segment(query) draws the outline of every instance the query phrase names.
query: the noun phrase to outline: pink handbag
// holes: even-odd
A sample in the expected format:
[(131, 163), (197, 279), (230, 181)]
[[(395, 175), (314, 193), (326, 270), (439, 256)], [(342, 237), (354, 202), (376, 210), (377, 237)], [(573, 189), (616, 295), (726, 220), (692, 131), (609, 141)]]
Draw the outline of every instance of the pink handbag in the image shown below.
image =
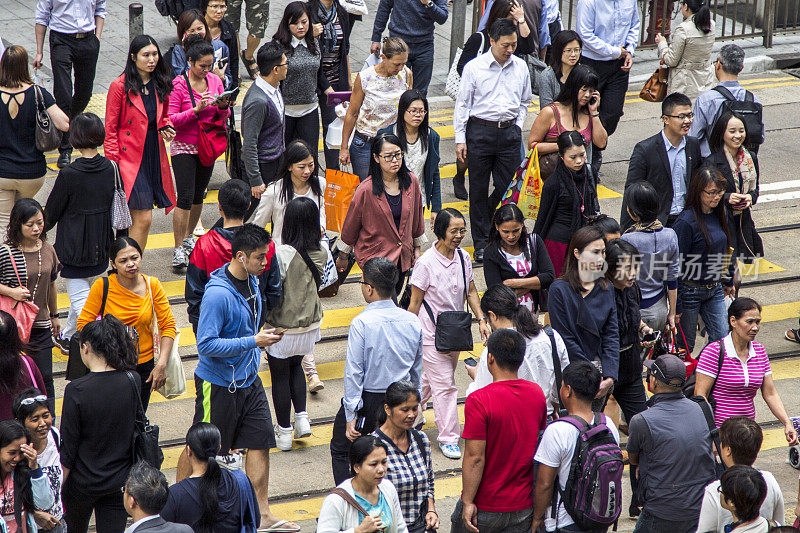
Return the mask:
[[(0, 310), (7, 312), (15, 319), (20, 337), (23, 343), (27, 343), (30, 338), (32, 328), (39, 311), (39, 307), (31, 301), (20, 301), (8, 296), (0, 295)], [(5, 245), (8, 251), (10, 260), (15, 272), (19, 285), (23, 287), (13, 255), (9, 246)]]

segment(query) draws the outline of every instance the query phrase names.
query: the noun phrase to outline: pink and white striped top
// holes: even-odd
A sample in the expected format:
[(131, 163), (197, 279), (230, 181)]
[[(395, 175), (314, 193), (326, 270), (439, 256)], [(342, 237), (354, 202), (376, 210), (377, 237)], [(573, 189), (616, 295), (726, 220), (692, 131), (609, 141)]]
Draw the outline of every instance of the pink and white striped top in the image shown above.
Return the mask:
[(730, 334), (723, 339), (725, 346), (725, 358), (718, 377), (717, 372), (719, 357), (719, 343), (715, 342), (710, 344), (702, 351), (697, 368), (697, 372), (716, 379), (716, 383), (713, 390), (713, 395), (716, 401), (715, 415), (715, 422), (718, 428), (724, 420), (733, 416), (745, 416), (755, 420), (754, 398), (761, 387), (764, 377), (772, 373), (768, 357), (765, 348), (757, 342), (750, 342), (749, 354), (746, 363), (742, 362), (736, 354)]

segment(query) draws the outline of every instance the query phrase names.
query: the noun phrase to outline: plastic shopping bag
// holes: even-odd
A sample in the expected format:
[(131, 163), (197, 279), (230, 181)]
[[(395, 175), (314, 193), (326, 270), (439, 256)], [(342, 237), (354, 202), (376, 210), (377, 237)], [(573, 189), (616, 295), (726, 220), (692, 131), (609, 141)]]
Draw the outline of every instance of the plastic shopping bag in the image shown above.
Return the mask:
[(541, 178), (539, 166), (538, 150), (535, 146), (527, 155), (520, 165), (503, 197), (501, 204), (516, 203), (527, 219), (535, 220), (537, 216), (541, 195), (543, 182)]
[(325, 177), (327, 183), (325, 193), (326, 229), (340, 234), (348, 210), (355, 191), (360, 182), (358, 175), (338, 170), (327, 169)]

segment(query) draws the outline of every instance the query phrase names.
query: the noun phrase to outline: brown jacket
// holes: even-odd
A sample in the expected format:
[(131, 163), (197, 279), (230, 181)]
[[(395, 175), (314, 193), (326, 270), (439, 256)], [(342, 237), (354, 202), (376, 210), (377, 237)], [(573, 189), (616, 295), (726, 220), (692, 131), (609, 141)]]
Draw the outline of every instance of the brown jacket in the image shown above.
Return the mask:
[(385, 193), (377, 196), (372, 193), (372, 178), (368, 177), (356, 189), (342, 228), (341, 241), (345, 244), (354, 248), (356, 260), (360, 267), (368, 260), (374, 257), (385, 257), (399, 264), (401, 271), (408, 271), (414, 264), (414, 247), (424, 242), (424, 203), (417, 179), (412, 175), (411, 186), (402, 192), (402, 206), (400, 228), (396, 228)]

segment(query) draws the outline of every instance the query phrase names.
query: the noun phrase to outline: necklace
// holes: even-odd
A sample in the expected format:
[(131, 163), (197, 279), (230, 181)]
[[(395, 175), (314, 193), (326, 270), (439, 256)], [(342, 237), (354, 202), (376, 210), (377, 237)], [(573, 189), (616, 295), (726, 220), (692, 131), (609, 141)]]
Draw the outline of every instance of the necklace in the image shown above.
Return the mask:
[[(35, 299), (41, 278), (42, 272), (41, 239), (37, 243), (38, 247), (36, 251), (37, 252), (38, 272), (35, 285), (33, 289), (30, 294), (31, 302)], [(20, 249), (23, 253), (23, 258), (25, 259), (25, 251), (20, 245)], [(27, 270), (27, 260), (25, 260), (25, 264)]]
[(581, 199), (580, 211), (583, 215), (585, 208), (585, 201), (586, 183), (587, 179), (584, 179), (583, 188), (583, 193), (578, 189), (577, 185), (574, 180), (574, 174), (570, 169), (570, 174), (572, 178), (572, 182), (575, 187), (576, 192), (577, 192)]

